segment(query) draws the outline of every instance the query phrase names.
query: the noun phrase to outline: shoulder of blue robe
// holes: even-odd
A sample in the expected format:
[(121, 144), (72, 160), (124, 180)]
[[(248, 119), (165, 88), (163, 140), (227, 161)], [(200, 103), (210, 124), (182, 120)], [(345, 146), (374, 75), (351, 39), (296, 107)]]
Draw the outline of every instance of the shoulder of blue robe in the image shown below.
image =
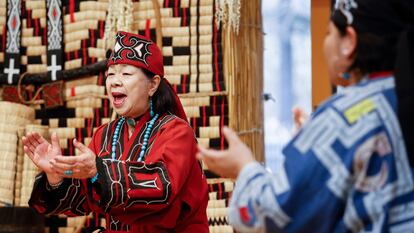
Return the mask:
[[(357, 85), (347, 88), (341, 93), (334, 96), (326, 102), (313, 114), (312, 118), (284, 149), (285, 159), (283, 168), (275, 174), (266, 173), (263, 169), (253, 178), (247, 183), (239, 181), (235, 191), (232, 203), (240, 210), (239, 218), (245, 213), (249, 213), (250, 218), (258, 222), (240, 221), (244, 227), (253, 228), (258, 224), (272, 230), (268, 232), (276, 232), (283, 229), (283, 232), (305, 232), (309, 229), (313, 229), (317, 232), (356, 231), (375, 229), (387, 229), (404, 226), (410, 223), (409, 218), (403, 216), (399, 209), (410, 205), (414, 197), (412, 170), (409, 166), (395, 111), (396, 103), (393, 77), (375, 80), (365, 80)], [(273, 206), (273, 212), (268, 206)]]

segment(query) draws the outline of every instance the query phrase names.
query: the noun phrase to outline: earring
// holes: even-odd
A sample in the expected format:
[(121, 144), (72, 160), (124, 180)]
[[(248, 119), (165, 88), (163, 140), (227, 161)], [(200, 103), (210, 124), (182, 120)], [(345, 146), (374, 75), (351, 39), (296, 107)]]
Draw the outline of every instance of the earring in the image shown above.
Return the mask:
[(151, 118), (155, 115), (153, 109), (153, 105), (152, 96), (150, 96), (150, 116)]
[(346, 72), (344, 72), (339, 75), (339, 76), (344, 79), (347, 80), (351, 79), (350, 78), (350, 74)]

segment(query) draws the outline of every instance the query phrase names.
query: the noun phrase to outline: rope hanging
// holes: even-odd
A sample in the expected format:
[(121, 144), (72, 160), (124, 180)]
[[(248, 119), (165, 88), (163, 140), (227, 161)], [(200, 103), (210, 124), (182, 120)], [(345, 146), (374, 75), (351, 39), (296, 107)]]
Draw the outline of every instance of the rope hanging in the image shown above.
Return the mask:
[[(132, 0), (109, 0), (108, 5), (107, 15), (105, 24), (105, 28), (104, 41), (106, 50), (113, 48), (114, 44), (114, 38), (117, 31), (121, 31), (132, 32), (133, 22), (133, 5)], [(155, 14), (156, 20), (156, 42), (158, 47), (162, 48), (162, 26), (161, 19), (160, 6), (158, 0), (152, 0), (153, 8)]]
[(241, 0), (217, 0), (216, 3), (216, 12), (215, 16), (217, 25), (220, 26), (220, 23), (223, 23), (223, 25), (227, 25), (233, 29), (233, 32), (236, 32), (237, 35), (239, 31), (240, 21), (240, 14)]

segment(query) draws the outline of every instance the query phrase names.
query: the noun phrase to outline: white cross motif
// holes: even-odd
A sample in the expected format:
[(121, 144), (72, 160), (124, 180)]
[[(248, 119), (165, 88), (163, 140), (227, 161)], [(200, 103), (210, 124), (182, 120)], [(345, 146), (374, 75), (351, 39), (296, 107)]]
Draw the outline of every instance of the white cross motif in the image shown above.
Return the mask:
[(11, 58), (9, 63), (9, 67), (4, 69), (4, 72), (8, 74), (8, 83), (11, 84), (12, 84), (13, 80), (13, 76), (14, 74), (18, 75), (20, 72), (20, 70), (16, 68), (14, 68), (14, 64), (15, 62), (13, 58)]
[(51, 75), (52, 81), (56, 81), (57, 79), (56, 75), (57, 71), (58, 71), (62, 69), (62, 66), (61, 65), (57, 65), (57, 60), (56, 55), (52, 55), (51, 60), (52, 60), (51, 63), (53, 63), (49, 66), (47, 68), (48, 71), (51, 71)]

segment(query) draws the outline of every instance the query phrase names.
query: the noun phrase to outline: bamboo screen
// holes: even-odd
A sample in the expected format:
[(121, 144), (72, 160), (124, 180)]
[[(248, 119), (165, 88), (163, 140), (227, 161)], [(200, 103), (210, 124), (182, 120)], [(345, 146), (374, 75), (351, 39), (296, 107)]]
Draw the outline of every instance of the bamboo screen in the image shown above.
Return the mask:
[[(13, 157), (13, 164), (6, 164), (6, 154), (0, 151), (1, 165), (14, 167), (9, 175), (15, 175), (15, 182), (11, 185), (8, 198), (0, 200), (3, 205), (26, 206), (30, 194), (34, 176), (38, 171), (24, 155), (17, 139), (27, 131), (38, 131), (47, 138), (50, 132), (57, 132), (60, 138), (64, 154), (73, 155), (75, 151), (71, 141), (74, 137), (88, 145), (95, 128), (111, 120), (112, 112), (104, 87), (105, 79), (104, 73), (107, 42), (104, 35), (108, 32), (108, 0), (95, 0), (79, 1), (71, 0), (61, 1), (62, 29), (61, 48), (52, 52), (48, 32), (48, 9), (47, 0), (9, 0), (0, 2), (0, 67), (0, 79), (3, 104), (11, 105), (10, 101), (19, 102), (31, 107), (32, 114), (27, 116), (24, 123), (16, 121), (13, 133), (6, 127), (0, 128), (0, 132), (16, 134), (16, 140), (11, 142), (14, 155), (7, 158)], [(162, 46), (166, 76), (180, 97), (191, 125), (200, 144), (217, 149), (224, 149), (226, 144), (219, 129), (224, 125), (229, 125), (239, 131), (241, 136), (253, 150), (259, 161), (263, 158), (263, 134), (261, 93), (262, 89), (262, 42), (260, 2), (252, 1), (244, 1), (241, 8), (240, 31), (238, 35), (229, 29), (228, 25), (219, 26), (215, 17), (218, 9), (216, 0), (142, 0), (133, 2), (124, 15), (132, 15), (132, 20), (126, 22), (131, 32), (148, 36)], [(223, 179), (210, 172), (204, 167), (208, 178), (210, 197), (207, 213), (209, 218), (210, 232), (234, 232), (227, 222), (227, 206), (234, 184), (231, 180)], [(10, 2), (20, 2), (20, 51), (17, 64), (20, 69), (18, 77), (10, 76), (10, 53), (6, 50), (8, 43), (8, 24)], [(98, 215), (76, 218), (52, 217), (46, 222), (51, 231), (75, 232), (84, 226), (103, 225)], [(53, 97), (62, 98), (62, 106), (47, 107)], [(57, 71), (54, 82), (51, 68), (58, 61), (64, 71)], [(53, 55), (58, 58), (53, 64)], [(18, 88), (19, 77), (21, 82)]]

